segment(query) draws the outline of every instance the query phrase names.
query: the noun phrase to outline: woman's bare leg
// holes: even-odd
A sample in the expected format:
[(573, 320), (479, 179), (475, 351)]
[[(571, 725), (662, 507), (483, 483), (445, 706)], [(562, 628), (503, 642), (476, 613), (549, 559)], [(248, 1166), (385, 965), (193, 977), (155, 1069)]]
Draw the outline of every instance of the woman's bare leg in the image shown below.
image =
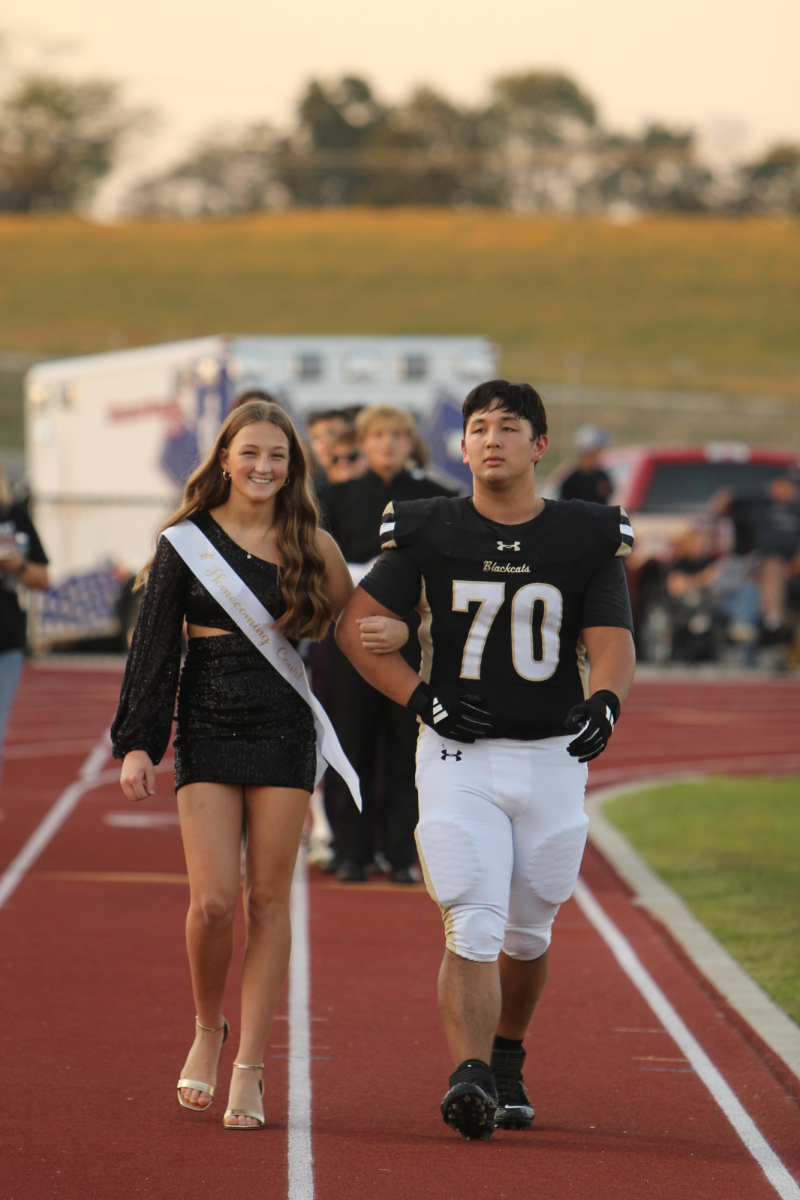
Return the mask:
[[(301, 789), (249, 787), (244, 790), (247, 821), (247, 864), (244, 896), (247, 936), (242, 976), (242, 1009), (241, 1032), (236, 1061), (246, 1063), (262, 1063), (267, 1040), (288, 969), (291, 941), (289, 904), (292, 879), (310, 795)], [(233, 1070), (228, 1108), (258, 1110), (262, 1107), (258, 1088), (261, 1072)], [(246, 1117), (232, 1117), (227, 1124), (253, 1125), (255, 1121)]]
[[(222, 1024), (223, 1001), (233, 950), (233, 924), (240, 887), (240, 854), (243, 812), (243, 788), (238, 785), (199, 783), (181, 788), (178, 793), (178, 805), (184, 849), (190, 884), (190, 904), (186, 925), (186, 937), (197, 1018), (200, 1024), (216, 1031)], [(214, 1084), (223, 1033), (197, 1030), (195, 1040), (180, 1076)], [(211, 1101), (209, 1096), (194, 1089), (181, 1089), (187, 1102), (206, 1108)]]

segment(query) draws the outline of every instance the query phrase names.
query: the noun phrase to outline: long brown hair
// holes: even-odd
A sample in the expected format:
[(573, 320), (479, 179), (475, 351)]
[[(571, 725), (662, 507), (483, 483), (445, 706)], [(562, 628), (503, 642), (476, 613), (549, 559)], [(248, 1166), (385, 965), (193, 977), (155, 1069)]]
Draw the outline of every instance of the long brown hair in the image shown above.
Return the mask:
[[(289, 445), (288, 482), (275, 496), (275, 512), (278, 552), (280, 559), (279, 580), (286, 610), (274, 623), (284, 635), (293, 638), (320, 638), (324, 635), (332, 618), (332, 609), (323, 587), (325, 563), (316, 545), (318, 513), (311, 489), (303, 447), (292, 422), (284, 410), (274, 403), (256, 400), (234, 408), (223, 423), (211, 451), (187, 480), (181, 505), (161, 528), (158, 534), (196, 513), (210, 510), (222, 505), (230, 495), (230, 480), (223, 478), (219, 456), (221, 448), (228, 448), (237, 434), (249, 424), (270, 423), (284, 433)], [(146, 576), (149, 565), (137, 577), (137, 586)]]

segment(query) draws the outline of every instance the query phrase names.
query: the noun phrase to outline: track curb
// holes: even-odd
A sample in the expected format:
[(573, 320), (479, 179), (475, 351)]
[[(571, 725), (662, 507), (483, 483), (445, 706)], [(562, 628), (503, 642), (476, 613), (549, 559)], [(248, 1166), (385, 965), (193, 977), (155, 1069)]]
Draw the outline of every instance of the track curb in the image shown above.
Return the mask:
[(800, 1083), (800, 1028), (743, 969), (723, 946), (691, 912), (681, 897), (657, 875), (620, 831), (603, 816), (602, 808), (605, 803), (618, 796), (676, 782), (694, 782), (705, 777), (701, 771), (686, 775), (647, 777), (624, 785), (598, 789), (587, 797), (586, 811), (590, 821), (589, 838), (595, 847), (634, 893), (632, 903), (642, 907), (656, 920), (662, 924), (702, 975), (790, 1072), (796, 1081)]

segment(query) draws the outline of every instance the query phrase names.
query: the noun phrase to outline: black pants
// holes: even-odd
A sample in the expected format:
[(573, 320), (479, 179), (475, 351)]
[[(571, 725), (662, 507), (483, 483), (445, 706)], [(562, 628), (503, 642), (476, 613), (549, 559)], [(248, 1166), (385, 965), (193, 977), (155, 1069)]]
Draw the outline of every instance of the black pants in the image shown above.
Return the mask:
[(386, 697), (366, 683), (338, 648), (332, 645), (332, 720), (344, 751), (360, 779), (363, 811), (360, 815), (345, 787), (340, 789), (341, 801), (336, 828), (336, 846), (338, 859), (364, 865), (371, 861), (375, 850), (376, 800), (376, 776), (379, 746), (383, 746), (385, 757), (385, 785), (382, 808), (383, 851), (393, 867), (409, 866), (417, 860), (414, 832), (418, 819), (418, 805), (415, 781), (415, 760), (418, 725), (414, 714)]

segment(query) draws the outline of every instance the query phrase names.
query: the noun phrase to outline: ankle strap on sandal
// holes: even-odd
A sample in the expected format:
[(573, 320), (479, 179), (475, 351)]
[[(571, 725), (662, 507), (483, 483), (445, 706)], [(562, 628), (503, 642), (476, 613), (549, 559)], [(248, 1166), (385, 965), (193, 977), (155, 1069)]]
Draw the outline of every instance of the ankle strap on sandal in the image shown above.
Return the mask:
[(260, 1070), (264, 1068), (264, 1063), (247, 1064), (234, 1061), (232, 1064), (233, 1067), (246, 1070)]
[(207, 1027), (201, 1024), (196, 1015), (195, 1020), (197, 1028), (205, 1032), (217, 1032), (223, 1030), (225, 1027), (225, 1022), (224, 1017), (222, 1025), (215, 1027)]

